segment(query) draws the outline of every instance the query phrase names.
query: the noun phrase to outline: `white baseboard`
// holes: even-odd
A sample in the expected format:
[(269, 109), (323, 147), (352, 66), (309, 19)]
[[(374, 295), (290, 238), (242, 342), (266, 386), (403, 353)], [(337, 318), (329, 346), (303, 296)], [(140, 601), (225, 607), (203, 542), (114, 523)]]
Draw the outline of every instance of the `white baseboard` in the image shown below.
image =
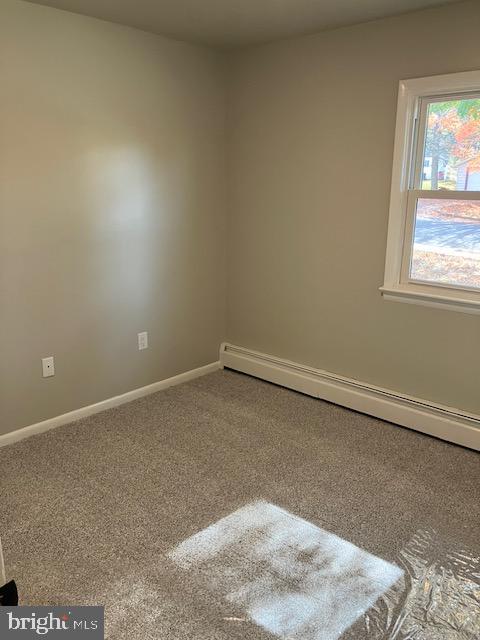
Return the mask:
[(221, 365), (330, 402), (406, 427), (476, 450), (480, 450), (480, 416), (467, 413), (461, 410), (433, 403), (426, 400), (403, 395), (393, 391), (279, 358), (226, 343), (220, 348), (220, 359)]
[(73, 422), (96, 413), (124, 404), (136, 399), (156, 392), (191, 380), (217, 370), (222, 366), (219, 361), (206, 365), (154, 383), (99, 402), (19, 429), (0, 436), (0, 447), (13, 443), (36, 434), (41, 433), (62, 425)]

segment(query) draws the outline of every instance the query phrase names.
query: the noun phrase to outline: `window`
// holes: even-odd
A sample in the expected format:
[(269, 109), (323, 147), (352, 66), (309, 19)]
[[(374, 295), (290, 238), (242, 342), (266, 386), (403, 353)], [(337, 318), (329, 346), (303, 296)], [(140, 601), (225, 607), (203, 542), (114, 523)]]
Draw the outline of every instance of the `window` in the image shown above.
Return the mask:
[(382, 294), (387, 299), (424, 304), (480, 314), (480, 71), (427, 78), (407, 80), (400, 83), (390, 205), (385, 277)]

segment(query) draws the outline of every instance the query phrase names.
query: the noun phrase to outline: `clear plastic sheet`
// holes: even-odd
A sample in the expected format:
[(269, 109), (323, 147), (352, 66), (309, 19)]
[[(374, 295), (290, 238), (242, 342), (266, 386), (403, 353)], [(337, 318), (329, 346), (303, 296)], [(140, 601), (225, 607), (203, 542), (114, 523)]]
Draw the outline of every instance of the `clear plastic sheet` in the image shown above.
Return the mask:
[(480, 640), (480, 558), (451, 538), (447, 540), (433, 530), (418, 530), (388, 562), (266, 501), (257, 501), (237, 510), (177, 545), (168, 555), (173, 564), (202, 582), (198, 588), (211, 592), (233, 608), (225, 610), (224, 620), (254, 624), (282, 640), (426, 640)]
[(462, 548), (453, 549), (442, 541), (434, 531), (419, 531), (399, 554), (396, 562), (404, 571), (403, 577), (379, 599), (373, 607), (363, 616), (361, 636), (373, 640), (480, 640), (480, 558)]

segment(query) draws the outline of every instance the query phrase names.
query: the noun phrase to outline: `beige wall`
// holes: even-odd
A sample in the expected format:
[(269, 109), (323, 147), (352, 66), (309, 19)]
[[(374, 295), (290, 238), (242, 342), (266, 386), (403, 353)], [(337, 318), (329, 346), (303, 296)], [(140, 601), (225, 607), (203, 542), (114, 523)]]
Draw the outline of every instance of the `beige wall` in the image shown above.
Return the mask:
[[(470, 2), (223, 55), (119, 26), (15, 0), (1, 0), (0, 21), (0, 434), (101, 400), (216, 360), (220, 341), (225, 338), (225, 269), (226, 194), (229, 190), (228, 341), (470, 411), (480, 412), (480, 317), (383, 301), (378, 291), (383, 275), (397, 86), (401, 78), (480, 68), (478, 33), (480, 3)], [(55, 355), (57, 375), (43, 380), (39, 359)], [(225, 87), (229, 85), (228, 166), (225, 161)], [(151, 348), (138, 352), (135, 334), (148, 329)]]
[[(217, 53), (108, 23), (26, 3), (1, 0), (0, 15), (0, 434), (30, 424), (217, 360), (219, 343), (224, 337), (225, 266), (224, 261), (224, 61)], [(55, 355), (56, 377), (41, 378), (41, 357)], [(149, 330), (150, 349), (137, 351), (137, 331)]]
[(378, 290), (383, 278), (397, 91), (399, 79), (480, 68), (479, 28), (480, 2), (474, 1), (241, 51), (232, 57), (229, 124), (231, 200), (227, 339), (234, 343), (406, 393), (474, 412), (480, 412), (480, 316), (383, 301)]

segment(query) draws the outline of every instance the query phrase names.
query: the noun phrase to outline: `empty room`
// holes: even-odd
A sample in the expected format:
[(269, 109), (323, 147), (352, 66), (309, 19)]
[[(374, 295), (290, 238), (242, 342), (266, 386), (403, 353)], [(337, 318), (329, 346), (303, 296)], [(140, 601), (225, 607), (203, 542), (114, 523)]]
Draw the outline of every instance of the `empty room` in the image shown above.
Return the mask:
[(44, 637), (135, 640), (479, 640), (480, 623), (480, 0), (0, 0), (0, 640)]

